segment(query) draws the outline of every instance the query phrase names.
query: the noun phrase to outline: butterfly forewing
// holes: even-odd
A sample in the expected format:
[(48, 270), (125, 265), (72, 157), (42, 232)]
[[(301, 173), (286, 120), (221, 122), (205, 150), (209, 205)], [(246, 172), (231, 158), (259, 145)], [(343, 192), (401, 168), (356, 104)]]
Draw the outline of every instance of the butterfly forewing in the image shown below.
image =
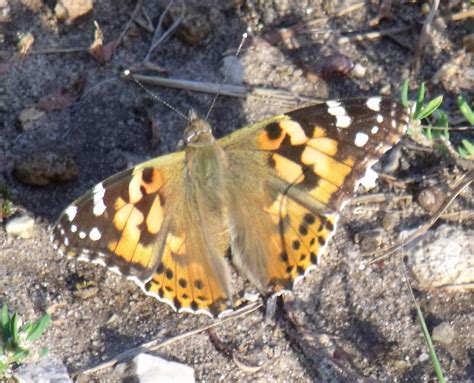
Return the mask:
[(90, 191), (66, 208), (53, 229), (52, 240), (60, 252), (72, 257), (101, 264), (133, 280), (147, 293), (170, 305), (176, 310), (217, 314), (228, 309), (230, 290), (224, 257), (225, 249), (219, 249), (203, 239), (202, 233), (212, 236), (218, 229), (209, 224), (206, 229), (199, 225), (191, 201), (187, 200), (188, 194), (183, 192), (185, 187), (184, 153), (180, 152), (152, 160), (120, 173), (98, 184)]
[[(234, 261), (262, 290), (270, 286), (274, 292), (288, 287), (314, 265), (335, 230), (338, 212), (353, 194), (358, 184), (369, 168), (391, 147), (399, 140), (407, 125), (407, 113), (397, 102), (377, 98), (333, 101), (296, 110), (236, 132), (221, 140), (231, 163), (232, 177), (240, 187), (239, 195), (235, 198), (241, 202), (234, 206), (231, 216), (233, 220), (232, 242)], [(251, 212), (240, 207), (256, 207)]]

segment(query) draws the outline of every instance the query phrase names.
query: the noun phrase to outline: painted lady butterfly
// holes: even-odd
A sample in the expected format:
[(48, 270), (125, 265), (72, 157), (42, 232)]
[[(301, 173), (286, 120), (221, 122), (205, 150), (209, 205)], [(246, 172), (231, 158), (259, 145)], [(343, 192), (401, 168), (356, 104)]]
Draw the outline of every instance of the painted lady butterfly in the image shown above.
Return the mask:
[(390, 100), (375, 97), (366, 99), (350, 99), (309, 106), (276, 116), (241, 129), (216, 141), (208, 123), (192, 115), (184, 134), (184, 150), (153, 159), (117, 174), (100, 183), (65, 209), (52, 231), (53, 242), (62, 254), (104, 265), (136, 282), (144, 292), (172, 306), (175, 310), (219, 315), (232, 309), (232, 293), (229, 269), (225, 256), (230, 247), (232, 263), (264, 294), (281, 292), (288, 289), (318, 263), (318, 258), (335, 232), (338, 213), (351, 196), (368, 169), (391, 147), (398, 142), (408, 123), (407, 113), (402, 106)]

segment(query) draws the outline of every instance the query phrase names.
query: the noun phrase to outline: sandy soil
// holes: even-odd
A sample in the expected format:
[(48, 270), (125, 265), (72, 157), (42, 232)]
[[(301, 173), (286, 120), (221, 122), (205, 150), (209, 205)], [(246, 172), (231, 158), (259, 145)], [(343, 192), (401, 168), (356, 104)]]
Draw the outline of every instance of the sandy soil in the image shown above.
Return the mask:
[[(145, 295), (132, 283), (96, 265), (70, 261), (59, 256), (48, 241), (52, 224), (65, 206), (102, 179), (132, 164), (174, 150), (186, 124), (178, 115), (152, 99), (142, 89), (121, 77), (122, 70), (142, 61), (149, 48), (153, 34), (134, 24), (109, 62), (102, 65), (85, 51), (45, 53), (47, 47), (75, 48), (88, 47), (94, 39), (94, 19), (100, 24), (106, 43), (119, 36), (134, 10), (135, 1), (95, 1), (93, 12), (68, 26), (55, 17), (53, 1), (27, 0), (5, 0), (10, 9), (0, 18), (0, 65), (9, 62), (21, 35), (30, 32), (35, 38), (31, 53), (0, 73), (0, 182), (10, 190), (15, 210), (28, 213), (36, 219), (35, 231), (31, 239), (12, 238), (0, 227), (0, 305), (4, 303), (30, 320), (47, 311), (52, 313), (53, 321), (42, 341), (53, 356), (63, 361), (73, 376), (82, 381), (118, 378), (120, 370), (108, 369), (91, 377), (80, 376), (82, 371), (146, 341), (168, 338), (212, 322), (206, 317), (173, 313), (168, 307)], [(419, 191), (431, 185), (448, 185), (462, 171), (442, 154), (415, 150), (407, 138), (401, 146), (401, 163), (393, 175), (399, 182), (379, 182), (378, 188), (369, 192), (408, 196), (409, 200), (379, 202), (345, 208), (340, 227), (320, 268), (296, 287), (292, 302), (277, 302), (275, 315), (266, 318), (262, 310), (215, 328), (212, 334), (205, 332), (161, 348), (158, 355), (193, 366), (199, 381), (258, 381), (262, 382), (353, 381), (359, 377), (378, 380), (418, 381), (435, 379), (402, 270), (399, 254), (363, 269), (363, 241), (356, 244), (355, 235), (377, 229), (381, 239), (377, 247), (394, 243), (402, 230), (415, 228), (430, 216), (416, 201)], [(455, 114), (455, 97), (460, 91), (473, 99), (466, 79), (470, 53), (463, 56), (463, 37), (469, 34), (468, 20), (448, 21), (448, 15), (465, 10), (468, 2), (455, 1), (450, 9), (443, 5), (435, 22), (419, 73), (414, 76), (409, 71), (419, 33), (426, 17), (418, 4), (394, 2), (391, 16), (372, 29), (368, 23), (377, 16), (377, 6), (370, 2), (342, 17), (334, 17), (348, 3), (336, 1), (258, 1), (204, 2), (214, 9), (196, 34), (209, 29), (209, 35), (191, 47), (174, 34), (154, 51), (151, 59), (171, 77), (199, 81), (223, 82), (219, 69), (225, 53), (236, 48), (248, 24), (255, 29), (255, 38), (248, 40), (240, 56), (245, 72), (245, 83), (317, 99), (378, 95), (398, 98), (401, 80), (409, 75), (413, 85), (426, 80), (429, 96), (444, 94), (447, 112)], [(455, 340), (448, 346), (436, 345), (442, 365), (449, 381), (466, 381), (473, 378), (473, 328), (473, 293), (418, 289), (414, 280), (415, 293), (431, 328), (446, 321), (456, 330)], [(219, 137), (246, 124), (294, 107), (280, 97), (242, 98), (220, 96), (209, 119)], [(28, 154), (39, 151), (71, 155), (80, 171), (76, 181), (38, 186), (24, 185), (11, 174), (15, 164)], [(76, 81), (80, 73), (88, 79), (80, 100), (69, 107), (48, 111), (23, 131), (17, 119), (25, 108), (38, 106), (39, 101)], [(155, 93), (185, 114), (192, 107), (204, 116), (214, 96), (195, 92), (150, 86)], [(367, 69), (365, 76), (317, 76), (328, 55), (343, 54)], [(339, 37), (371, 30), (385, 30), (410, 25), (410, 29), (394, 36), (341, 44)], [(279, 29), (325, 17), (325, 22), (315, 26), (313, 33), (299, 32), (285, 42), (273, 41)], [(457, 61), (459, 68), (453, 76), (434, 85), (432, 79), (440, 66)], [(165, 1), (144, 1), (144, 8), (156, 26)], [(87, 299), (73, 293), (79, 281), (92, 281), (98, 290)], [(232, 361), (233, 352), (251, 364), (262, 361), (264, 366), (254, 373)], [(450, 210), (472, 209), (472, 191), (465, 192)], [(457, 231), (469, 230), (474, 227), (472, 220), (445, 221)], [(395, 222), (383, 229), (381, 221), (389, 212)], [(157, 128), (154, 141), (148, 121), (152, 119)]]

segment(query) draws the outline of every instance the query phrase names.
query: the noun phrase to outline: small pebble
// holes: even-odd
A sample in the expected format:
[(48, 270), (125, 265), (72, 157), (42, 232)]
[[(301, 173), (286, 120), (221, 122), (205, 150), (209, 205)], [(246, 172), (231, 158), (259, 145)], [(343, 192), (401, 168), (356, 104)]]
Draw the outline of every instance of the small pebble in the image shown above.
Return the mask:
[(129, 363), (125, 372), (123, 381), (134, 381), (142, 383), (168, 382), (195, 383), (194, 371), (193, 368), (184, 364), (165, 360), (157, 356), (142, 353), (138, 355)]
[(26, 154), (16, 160), (13, 172), (13, 174), (17, 180), (23, 183), (31, 185), (44, 186), (54, 182), (65, 182), (73, 180), (77, 178), (79, 174), (78, 168), (73, 158), (67, 154), (57, 153), (50, 151), (40, 151)]
[(397, 224), (397, 219), (396, 214), (389, 212), (387, 212), (383, 217), (382, 222), (382, 226), (385, 231), (392, 231), (395, 227)]
[(429, 360), (430, 357), (429, 356), (427, 353), (423, 353), (421, 354), (420, 354), (419, 358), (418, 358), (420, 362), (424, 362), (428, 360)]
[[(407, 260), (407, 266), (411, 274), (417, 279), (419, 289), (426, 290), (443, 288), (447, 291), (452, 291), (458, 293), (463, 291), (470, 292), (474, 285), (474, 258), (472, 257), (474, 245), (474, 230), (444, 224), (429, 231), (417, 241), (411, 244), (406, 246), (406, 251), (409, 256)], [(404, 237), (412, 231), (400, 232), (400, 238)]]
[(443, 204), (445, 197), (441, 190), (437, 187), (429, 187), (422, 190), (417, 196), (417, 200), (420, 206), (426, 211), (430, 213), (433, 213)]
[(453, 341), (455, 337), (456, 334), (454, 328), (447, 322), (442, 322), (442, 323), (433, 328), (433, 331), (431, 336), (433, 341), (441, 344), (445, 346), (449, 346)]
[(59, 360), (52, 359), (51, 357), (45, 357), (35, 364), (25, 364), (16, 369), (13, 375), (17, 382), (22, 383), (54, 382), (55, 383), (72, 383), (73, 381), (68, 374), (67, 370), (63, 363)]
[(24, 109), (19, 113), (18, 120), (19, 121), (21, 130), (24, 131), (30, 130), (33, 126), (33, 122), (41, 118), (45, 115), (45, 112), (44, 112), (33, 107), (29, 107)]
[(58, 0), (54, 9), (57, 19), (68, 24), (72, 24), (74, 20), (78, 18), (87, 14), (93, 10), (93, 0)]
[(6, 224), (5, 229), (8, 234), (20, 237), (20, 238), (27, 239), (32, 237), (35, 223), (33, 218), (27, 215), (18, 215), (20, 216), (15, 216), (9, 219)]
[(466, 35), (463, 39), (463, 43), (465, 48), (467, 52), (474, 52), (474, 33), (473, 33)]
[(400, 161), (402, 156), (401, 146), (395, 146), (394, 148), (390, 150), (383, 161), (382, 166), (383, 172), (388, 174), (392, 174), (397, 171), (400, 165)]
[(193, 46), (204, 43), (209, 37), (215, 26), (217, 14), (220, 12), (215, 8), (211, 8), (195, 4), (188, 2), (184, 8), (184, 12), (181, 4), (172, 4), (168, 9), (170, 16), (165, 22), (169, 27), (176, 19), (180, 20), (175, 32), (176, 36), (184, 43)]
[(355, 235), (354, 240), (355, 242), (360, 244), (361, 249), (364, 251), (372, 251), (379, 248), (383, 241), (384, 235), (383, 231), (379, 229), (369, 230), (358, 233)]
[(350, 74), (352, 77), (359, 78), (365, 78), (367, 72), (367, 68), (359, 63), (356, 63), (350, 72)]
[(321, 64), (320, 73), (321, 77), (328, 79), (333, 77), (346, 75), (348, 73), (354, 68), (354, 64), (350, 57), (342, 54), (334, 54), (323, 58)]
[(245, 70), (241, 62), (237, 57), (233, 56), (226, 56), (223, 60), (222, 65), (220, 69), (221, 73), (226, 77), (226, 83), (235, 84), (242, 84), (244, 78)]

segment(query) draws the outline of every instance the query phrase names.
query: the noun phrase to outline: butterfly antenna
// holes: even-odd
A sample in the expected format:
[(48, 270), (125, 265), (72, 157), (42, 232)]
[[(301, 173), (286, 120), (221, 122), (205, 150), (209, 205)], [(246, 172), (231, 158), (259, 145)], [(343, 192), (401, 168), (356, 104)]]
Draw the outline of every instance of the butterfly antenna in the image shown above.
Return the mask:
[(136, 79), (134, 77), (128, 69), (123, 72), (125, 76), (126, 77), (130, 78), (148, 94), (162, 104), (171, 110), (184, 119), (189, 122), (189, 118), (183, 113), (166, 101), (151, 91), (140, 82)]
[[(221, 90), (223, 83), (225, 83), (228, 77), (228, 70), (224, 77), (224, 79), (220, 85), (218, 91), (215, 96), (207, 113), (205, 119), (205, 121), (207, 121), (216, 103), (217, 99), (220, 95)], [(248, 32), (244, 32), (246, 33), (243, 33), (242, 38), (236, 52), (235, 57), (237, 58), (248, 36)]]

